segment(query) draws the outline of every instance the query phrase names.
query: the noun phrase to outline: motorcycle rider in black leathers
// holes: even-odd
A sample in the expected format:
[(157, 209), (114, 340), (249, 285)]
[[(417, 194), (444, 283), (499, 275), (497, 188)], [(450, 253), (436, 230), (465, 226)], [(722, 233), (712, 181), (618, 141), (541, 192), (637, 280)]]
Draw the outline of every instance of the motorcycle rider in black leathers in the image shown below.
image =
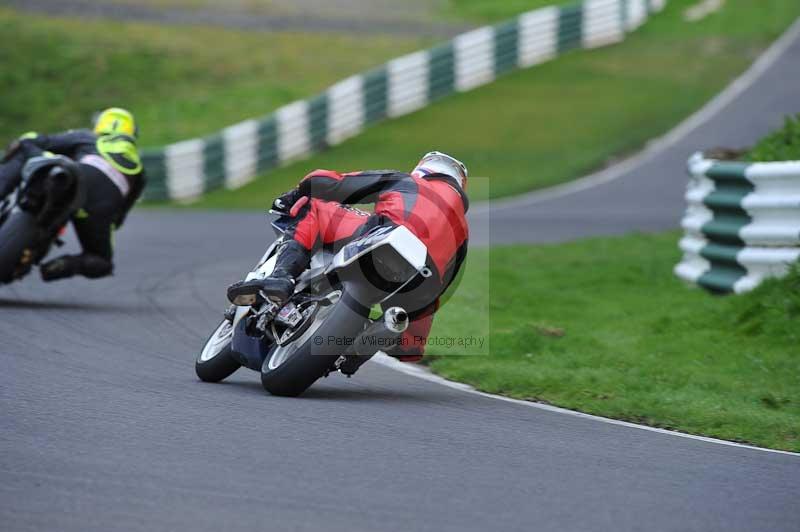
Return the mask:
[(86, 198), (83, 205), (71, 219), (82, 248), (82, 253), (77, 255), (64, 255), (39, 265), (42, 279), (48, 281), (67, 278), (77, 274), (90, 278), (97, 278), (111, 275), (113, 268), (112, 232), (122, 225), (127, 214), (142, 193), (146, 180), (136, 145), (137, 130), (132, 113), (120, 108), (108, 108), (95, 117), (93, 130), (75, 130), (49, 135), (30, 133), (24, 135), (10, 145), (0, 166), (0, 199), (9, 194), (19, 183), (22, 169), (27, 159), (49, 153), (64, 155), (75, 161), (86, 189)]

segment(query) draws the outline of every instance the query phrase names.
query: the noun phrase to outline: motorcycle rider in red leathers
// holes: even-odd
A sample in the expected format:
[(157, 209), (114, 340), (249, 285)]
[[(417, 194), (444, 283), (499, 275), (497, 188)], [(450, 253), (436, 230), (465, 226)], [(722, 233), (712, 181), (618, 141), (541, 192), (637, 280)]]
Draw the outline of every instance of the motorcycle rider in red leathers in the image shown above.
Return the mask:
[[(398, 343), (388, 354), (408, 363), (421, 360), (440, 297), (456, 276), (466, 256), (468, 239), (468, 224), (465, 216), (468, 209), (468, 200), (465, 192), (468, 172), (464, 164), (449, 155), (434, 151), (424, 155), (410, 174), (391, 170), (365, 171), (341, 174), (330, 170), (317, 170), (307, 175), (296, 188), (286, 193), (275, 201), (276, 209), (289, 211), (294, 220), (287, 232), (288, 239), (279, 250), (275, 267), (271, 275), (263, 279), (237, 282), (228, 288), (228, 299), (236, 305), (254, 304), (262, 295), (281, 306), (294, 293), (295, 279), (307, 268), (312, 254), (322, 246), (337, 250), (350, 241), (379, 226), (405, 226), (426, 245), (428, 252), (426, 262), (433, 274), (409, 295), (398, 295), (392, 304), (400, 304), (409, 312), (410, 324)], [(374, 203), (374, 214), (355, 209), (350, 205)]]

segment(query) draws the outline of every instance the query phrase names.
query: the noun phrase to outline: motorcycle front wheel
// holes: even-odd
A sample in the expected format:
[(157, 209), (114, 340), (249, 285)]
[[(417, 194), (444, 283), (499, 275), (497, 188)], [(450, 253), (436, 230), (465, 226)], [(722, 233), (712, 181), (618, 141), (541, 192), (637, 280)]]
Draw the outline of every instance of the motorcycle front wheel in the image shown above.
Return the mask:
[(230, 321), (225, 318), (207, 340), (196, 360), (195, 369), (197, 375), (203, 382), (219, 382), (231, 375), (241, 366), (231, 353), (231, 346), (233, 335), (233, 327)]
[(348, 296), (345, 288), (338, 288), (326, 295), (331, 303), (322, 307), (314, 314), (313, 321), (297, 339), (283, 346), (273, 345), (262, 366), (261, 375), (262, 384), (266, 391), (274, 395), (295, 397), (301, 394), (316, 381), (332, 369), (334, 363), (346, 348), (363, 329), (368, 317), (368, 311)]

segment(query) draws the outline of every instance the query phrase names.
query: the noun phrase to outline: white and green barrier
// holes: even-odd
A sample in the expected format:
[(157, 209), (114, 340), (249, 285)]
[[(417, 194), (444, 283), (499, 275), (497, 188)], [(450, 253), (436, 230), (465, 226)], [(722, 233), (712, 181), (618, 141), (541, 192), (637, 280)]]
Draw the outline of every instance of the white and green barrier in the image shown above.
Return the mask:
[(719, 293), (739, 293), (754, 289), (764, 278), (784, 275), (800, 256), (800, 161), (763, 163), (722, 162), (708, 159), (698, 152), (689, 161), (690, 182), (686, 194), (688, 208), (681, 224), (686, 233), (679, 243), (684, 257), (675, 268), (676, 275), (689, 282)]
[(473, 30), (437, 47), (397, 58), (378, 68), (343, 80), (316, 97), (288, 104), (265, 118), (244, 121), (207, 137), (180, 142), (144, 152), (144, 162), (149, 178), (145, 198), (152, 200), (191, 200), (210, 190), (222, 187), (235, 188), (246, 184), (257, 175), (305, 157), (357, 135), (368, 126), (382, 120), (408, 114), (452, 93), (467, 91), (490, 82), (500, 75), (515, 69), (534, 66), (572, 49), (597, 47), (617, 42), (646, 21), (650, 13), (661, 10), (667, 0), (584, 0), (583, 3), (543, 8), (523, 14), (510, 21)]

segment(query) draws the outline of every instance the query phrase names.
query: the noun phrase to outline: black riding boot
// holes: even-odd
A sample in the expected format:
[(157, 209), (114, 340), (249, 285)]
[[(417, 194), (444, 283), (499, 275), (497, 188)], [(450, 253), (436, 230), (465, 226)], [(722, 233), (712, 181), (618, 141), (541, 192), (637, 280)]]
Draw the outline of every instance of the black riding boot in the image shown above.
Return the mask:
[(227, 295), (231, 303), (241, 306), (246, 305), (252, 305), (258, 302), (260, 297), (264, 296), (279, 306), (283, 305), (294, 292), (295, 280), (308, 266), (310, 259), (310, 253), (298, 242), (294, 240), (288, 240), (279, 249), (274, 270), (267, 278), (248, 281), (242, 281), (235, 283), (228, 288)]
[(113, 269), (113, 265), (111, 261), (98, 255), (84, 253), (80, 255), (64, 255), (44, 263), (40, 265), (40, 272), (42, 279), (46, 282), (68, 278), (78, 274), (91, 279), (95, 279), (111, 275)]
[(80, 260), (78, 255), (64, 255), (44, 263), (40, 265), (40, 272), (42, 280), (47, 282), (72, 277), (78, 273)]

